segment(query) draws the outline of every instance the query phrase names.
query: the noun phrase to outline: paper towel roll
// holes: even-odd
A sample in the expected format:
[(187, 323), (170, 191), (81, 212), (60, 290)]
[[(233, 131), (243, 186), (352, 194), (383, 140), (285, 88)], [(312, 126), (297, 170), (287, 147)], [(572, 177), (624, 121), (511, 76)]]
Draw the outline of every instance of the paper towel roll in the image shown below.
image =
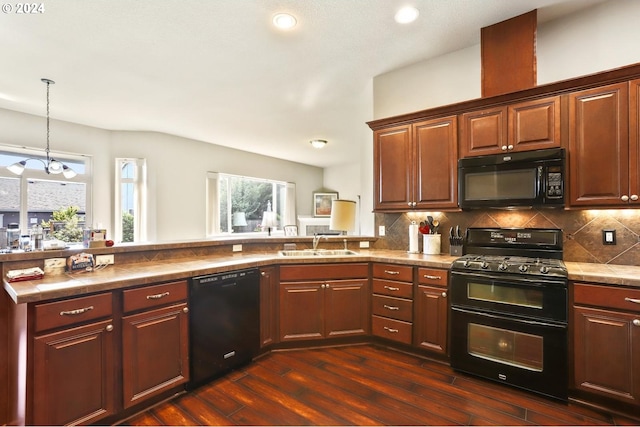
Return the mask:
[(419, 253), (419, 231), (418, 224), (412, 222), (409, 227), (409, 253)]

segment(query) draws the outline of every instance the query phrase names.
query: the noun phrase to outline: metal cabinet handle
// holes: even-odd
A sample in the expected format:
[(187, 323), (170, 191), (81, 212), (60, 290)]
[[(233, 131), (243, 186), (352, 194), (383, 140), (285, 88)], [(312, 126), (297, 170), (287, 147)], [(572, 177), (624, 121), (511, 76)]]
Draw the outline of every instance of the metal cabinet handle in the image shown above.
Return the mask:
[(627, 297), (626, 296), (624, 300), (628, 302), (637, 303), (635, 304), (640, 304), (640, 299), (636, 299)]
[(447, 297), (447, 293), (446, 292), (442, 292), (442, 297), (446, 298)]
[(638, 326), (640, 326), (640, 319), (635, 319), (632, 321), (633, 325)]
[(184, 312), (182, 313), (187, 313), (189, 312), (189, 308), (188, 307), (184, 307), (182, 311)]
[(263, 270), (261, 273), (262, 276), (266, 276), (266, 274)]
[(630, 196), (630, 199), (633, 201), (637, 201), (639, 197), (637, 196), (639, 195), (634, 194)]
[(151, 299), (159, 299), (169, 295), (171, 294), (168, 292), (164, 292), (164, 293), (152, 295), (148, 295), (147, 294), (146, 299), (150, 300)]
[(621, 199), (624, 203), (625, 202), (629, 201), (629, 196), (625, 195), (623, 195), (622, 197), (621, 195)]
[(384, 270), (385, 273), (387, 274), (394, 275), (398, 275), (400, 274), (399, 271)]
[(513, 150), (514, 146), (512, 145), (508, 145), (507, 149), (509, 150)]
[(395, 306), (390, 306), (385, 304), (383, 307), (386, 309), (394, 311), (397, 310), (399, 310), (399, 307)]
[(388, 328), (390, 327), (384, 326), (384, 329), (391, 333), (398, 333), (399, 331), (398, 329)]
[(401, 288), (388, 286), (385, 285), (384, 288), (391, 291), (397, 291)]
[(440, 276), (426, 275), (426, 273), (423, 277), (427, 279), (434, 280), (440, 280), (443, 278)]
[(93, 306), (88, 306), (88, 307), (77, 309), (66, 311), (62, 311), (60, 312), (60, 316), (71, 315), (79, 315), (91, 310), (95, 309), (94, 308)]
[(105, 330), (108, 332), (114, 331), (113, 330), (114, 328), (112, 324), (110, 324), (106, 326)]
[(501, 150), (504, 151), (508, 150), (507, 149), (507, 147), (508, 146), (505, 145), (501, 146)]

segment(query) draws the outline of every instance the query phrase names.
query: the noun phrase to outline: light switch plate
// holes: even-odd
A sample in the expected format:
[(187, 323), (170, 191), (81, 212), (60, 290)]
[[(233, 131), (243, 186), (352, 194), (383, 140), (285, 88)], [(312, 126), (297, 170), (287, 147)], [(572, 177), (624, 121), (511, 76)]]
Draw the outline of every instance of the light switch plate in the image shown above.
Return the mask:
[(242, 250), (242, 244), (234, 244), (232, 247), (232, 251), (235, 252), (241, 252)]
[(362, 248), (369, 248), (370, 246), (370, 242), (368, 241), (360, 241), (359, 243), (359, 247)]
[(385, 236), (386, 232), (386, 230), (385, 226), (379, 226), (379, 236)]

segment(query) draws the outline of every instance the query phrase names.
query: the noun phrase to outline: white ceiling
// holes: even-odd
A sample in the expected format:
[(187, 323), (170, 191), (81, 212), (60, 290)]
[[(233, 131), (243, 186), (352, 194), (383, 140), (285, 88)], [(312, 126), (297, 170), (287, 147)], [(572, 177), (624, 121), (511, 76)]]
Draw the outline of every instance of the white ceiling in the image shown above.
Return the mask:
[[(44, 77), (57, 81), (51, 88), (51, 118), (108, 129), (158, 131), (322, 167), (347, 163), (358, 156), (367, 121), (372, 119), (372, 80), (373, 76), (479, 43), (481, 28), (537, 8), (540, 23), (589, 6), (602, 0), (161, 0), (42, 0), (45, 13), (29, 15), (0, 13), (0, 107), (44, 116), (46, 87), (39, 80)], [(278, 31), (270, 24), (273, 14), (285, 11), (297, 16), (298, 27), (287, 32)], [(421, 14), (416, 22), (403, 26), (393, 22), (395, 11), (408, 3), (417, 7)], [(328, 139), (329, 143), (323, 150), (313, 150), (308, 142), (312, 138)]]

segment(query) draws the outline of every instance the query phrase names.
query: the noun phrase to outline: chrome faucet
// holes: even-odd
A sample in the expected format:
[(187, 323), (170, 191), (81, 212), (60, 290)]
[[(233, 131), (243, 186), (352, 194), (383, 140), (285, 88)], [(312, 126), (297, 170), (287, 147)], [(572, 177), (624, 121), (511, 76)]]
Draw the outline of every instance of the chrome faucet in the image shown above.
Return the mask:
[(319, 242), (321, 238), (323, 238), (327, 239), (327, 236), (315, 234), (313, 240), (313, 250), (315, 251), (317, 248)]

